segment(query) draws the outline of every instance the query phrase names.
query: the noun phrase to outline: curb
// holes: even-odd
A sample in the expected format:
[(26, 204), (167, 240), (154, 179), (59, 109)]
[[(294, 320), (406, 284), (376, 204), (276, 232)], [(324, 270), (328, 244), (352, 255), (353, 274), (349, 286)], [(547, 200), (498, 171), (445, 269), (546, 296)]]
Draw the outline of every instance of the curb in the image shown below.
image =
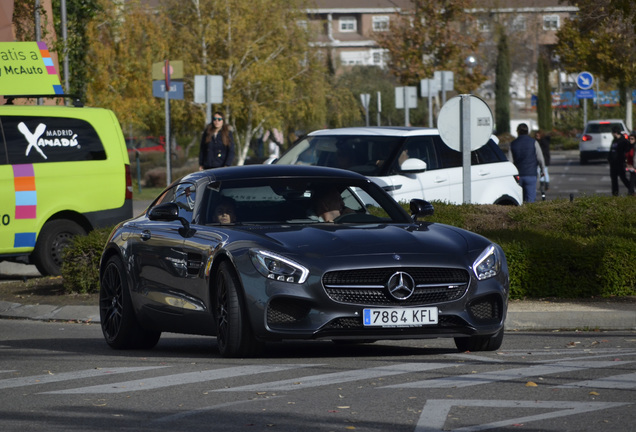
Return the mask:
[[(634, 306), (628, 306), (628, 310), (603, 306), (593, 306), (573, 304), (557, 304), (515, 303), (508, 312), (505, 326), (507, 331), (539, 331), (578, 330), (627, 331), (636, 330), (636, 311)], [(98, 306), (62, 306), (40, 305), (25, 305), (0, 300), (0, 318), (23, 319), (50, 321), (69, 321), (99, 323), (100, 319)]]

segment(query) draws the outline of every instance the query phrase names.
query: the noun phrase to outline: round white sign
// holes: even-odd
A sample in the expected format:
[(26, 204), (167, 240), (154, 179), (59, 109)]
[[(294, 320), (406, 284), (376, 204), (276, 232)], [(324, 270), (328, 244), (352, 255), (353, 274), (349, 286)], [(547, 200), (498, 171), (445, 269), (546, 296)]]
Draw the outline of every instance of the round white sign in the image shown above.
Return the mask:
[[(473, 95), (459, 95), (448, 100), (442, 107), (438, 116), (438, 129), (441, 137), (447, 146), (457, 151), (461, 151), (461, 133), (462, 127), (468, 127), (470, 132), (469, 136), (471, 151), (479, 148), (486, 144), (492, 135), (493, 127), (493, 116), (488, 104), (481, 99)], [(462, 124), (463, 114), (467, 114), (468, 124)]]

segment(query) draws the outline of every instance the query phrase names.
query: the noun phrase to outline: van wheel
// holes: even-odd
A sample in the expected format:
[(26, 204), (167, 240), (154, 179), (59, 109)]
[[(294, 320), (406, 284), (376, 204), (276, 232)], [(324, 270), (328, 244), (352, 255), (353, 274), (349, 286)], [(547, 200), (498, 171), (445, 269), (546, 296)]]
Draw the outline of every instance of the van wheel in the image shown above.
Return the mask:
[(43, 276), (56, 275), (60, 275), (63, 261), (63, 251), (70, 243), (73, 236), (80, 235), (86, 235), (85, 230), (78, 224), (69, 220), (60, 219), (46, 222), (40, 232), (32, 255), (32, 259), (38, 270)]

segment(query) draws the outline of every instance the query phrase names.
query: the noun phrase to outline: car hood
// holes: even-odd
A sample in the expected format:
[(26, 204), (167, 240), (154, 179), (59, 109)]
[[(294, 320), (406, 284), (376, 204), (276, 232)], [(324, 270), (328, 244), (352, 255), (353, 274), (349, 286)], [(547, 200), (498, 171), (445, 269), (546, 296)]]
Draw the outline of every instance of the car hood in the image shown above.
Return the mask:
[(309, 258), (365, 256), (395, 254), (415, 254), (420, 255), (425, 254), (463, 256), (471, 249), (485, 247), (489, 242), (484, 238), (476, 234), (443, 224), (401, 225), (346, 225), (317, 224), (309, 226), (295, 227), (291, 226), (281, 227), (246, 226), (235, 228), (261, 239), (252, 239), (262, 247), (269, 247), (274, 250), (289, 255), (305, 256)]

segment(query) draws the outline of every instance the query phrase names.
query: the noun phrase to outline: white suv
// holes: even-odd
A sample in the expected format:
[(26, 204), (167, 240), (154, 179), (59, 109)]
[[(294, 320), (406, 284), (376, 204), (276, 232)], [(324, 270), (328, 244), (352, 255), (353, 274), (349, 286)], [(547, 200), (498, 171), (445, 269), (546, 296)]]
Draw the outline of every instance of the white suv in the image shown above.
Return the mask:
[(619, 119), (607, 119), (605, 120), (594, 120), (588, 122), (579, 143), (580, 157), (580, 164), (584, 166), (589, 160), (596, 159), (600, 159), (607, 160), (611, 144), (614, 138), (612, 134), (612, 128), (616, 126), (620, 127), (624, 135), (628, 135), (628, 130), (623, 121)]
[[(326, 129), (313, 132), (300, 139), (274, 163), (279, 164), (304, 164), (342, 168), (357, 172), (366, 176), (389, 192), (398, 201), (408, 201), (414, 198), (443, 201), (456, 204), (463, 203), (462, 154), (451, 149), (442, 140), (437, 129), (397, 127), (362, 127), (358, 128)], [(471, 202), (477, 204), (521, 205), (522, 201), (522, 190), (518, 183), (518, 170), (507, 158), (492, 138), (488, 143), (471, 154)]]

